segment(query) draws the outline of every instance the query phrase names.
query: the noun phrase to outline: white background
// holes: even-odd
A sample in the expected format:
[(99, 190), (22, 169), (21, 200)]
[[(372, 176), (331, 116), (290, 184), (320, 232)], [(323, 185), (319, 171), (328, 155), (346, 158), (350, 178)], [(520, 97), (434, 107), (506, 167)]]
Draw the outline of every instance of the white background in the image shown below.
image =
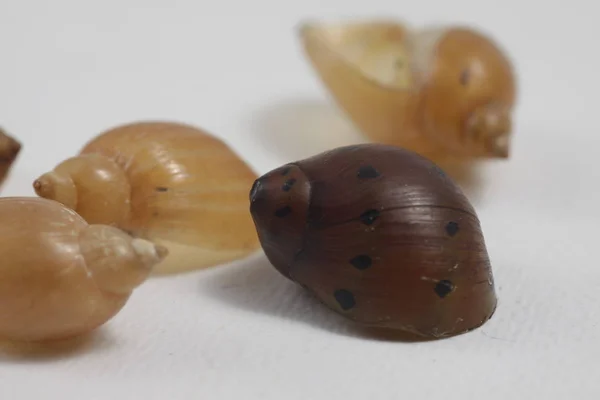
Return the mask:
[(600, 229), (599, 113), (600, 66), (596, 2), (588, 0), (419, 1), (343, 0), (152, 1), (0, 0), (0, 124), (23, 141), (24, 149), (2, 195), (32, 195), (31, 180), (63, 159), (76, 153), (86, 140), (110, 126), (140, 119), (169, 119), (196, 124), (223, 138), (261, 174), (280, 164), (360, 139), (346, 119), (332, 104), (304, 58), (296, 32), (298, 23), (308, 18), (390, 17), (416, 24), (460, 22), (484, 28), (508, 49), (518, 69), (520, 90), (512, 158), (508, 162), (488, 163), (482, 167), (486, 184), (475, 192), (469, 192), (482, 222), (496, 278), (500, 303), (496, 316), (479, 330), (447, 340), (424, 343), (403, 343), (361, 336), (336, 316), (321, 308), (277, 273), (260, 254), (238, 263), (176, 277), (153, 279), (139, 289), (124, 310), (92, 339), (72, 348), (26, 356), (7, 349), (0, 353), (0, 399), (86, 400), (127, 399), (271, 399), (275, 400), (404, 399), (597, 399), (600, 394), (600, 267), (598, 256)]

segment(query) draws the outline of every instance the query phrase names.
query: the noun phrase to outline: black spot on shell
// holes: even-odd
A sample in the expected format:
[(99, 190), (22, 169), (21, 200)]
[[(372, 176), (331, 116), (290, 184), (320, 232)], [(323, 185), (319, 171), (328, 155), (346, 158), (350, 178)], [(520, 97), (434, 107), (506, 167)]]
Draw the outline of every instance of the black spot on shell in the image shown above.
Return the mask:
[(375, 178), (379, 176), (380, 175), (378, 171), (373, 167), (371, 166), (364, 166), (359, 168), (358, 174), (357, 174), (359, 178), (367, 179), (370, 178)]
[(454, 286), (451, 281), (447, 280), (440, 280), (436, 285), (434, 289), (435, 293), (441, 298), (445, 297), (454, 290)]
[(368, 268), (372, 265), (372, 258), (367, 255), (358, 255), (350, 260), (350, 263), (356, 268), (360, 270), (364, 270)]
[(353, 295), (350, 291), (343, 289), (334, 291), (334, 295), (335, 299), (343, 310), (346, 311), (352, 308), (356, 305), (355, 299)]
[(293, 185), (295, 184), (296, 180), (295, 178), (290, 178), (292, 179), (288, 179), (284, 184), (283, 183), (282, 190), (286, 192), (290, 191)]
[(275, 211), (275, 216), (281, 218), (282, 218), (288, 215), (292, 212), (292, 210), (289, 206), (285, 206)]
[(154, 189), (158, 192), (167, 192), (169, 189), (166, 187), (157, 187)]
[(373, 224), (380, 214), (379, 211), (378, 211), (374, 209), (370, 209), (361, 214), (360, 217), (361, 222), (367, 225), (369, 225)]
[(281, 175), (284, 176), (285, 176), (290, 172), (291, 168), (291, 167), (287, 166), (289, 167), (284, 167), (281, 172)]
[(448, 235), (450, 236), (454, 236), (458, 233), (459, 229), (459, 226), (457, 222), (451, 221), (450, 223), (449, 221), (445, 228)]

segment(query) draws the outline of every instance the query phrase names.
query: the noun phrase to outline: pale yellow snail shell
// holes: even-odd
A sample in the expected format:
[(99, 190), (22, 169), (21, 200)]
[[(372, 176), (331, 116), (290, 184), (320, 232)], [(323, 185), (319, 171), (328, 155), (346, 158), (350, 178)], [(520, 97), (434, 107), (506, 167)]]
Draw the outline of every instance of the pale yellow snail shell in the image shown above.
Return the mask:
[(0, 252), (2, 256), (0, 263), (0, 338), (15, 341), (45, 341), (75, 337), (94, 330), (108, 321), (123, 308), (135, 288), (146, 280), (152, 269), (167, 253), (167, 249), (142, 239), (134, 239), (119, 229), (104, 225), (90, 225), (73, 211), (54, 201), (38, 198), (15, 198), (0, 198)]
[(335, 101), (363, 133), (372, 141), (404, 147), (437, 161), (444, 158), (473, 159), (509, 157), (512, 131), (512, 110), (515, 104), (516, 80), (512, 64), (503, 50), (487, 36), (474, 29), (457, 26), (414, 29), (395, 21), (373, 20), (335, 23), (305, 23), (301, 25), (300, 36), (307, 56), (317, 75)]
[(38, 196), (56, 200), (72, 208), (89, 222), (113, 225), (123, 229), (134, 236), (144, 238), (169, 248), (169, 255), (154, 269), (158, 273), (175, 273), (213, 266), (242, 258), (259, 249), (259, 244), (247, 206), (248, 190), (256, 176), (249, 166), (222, 141), (197, 127), (173, 122), (139, 122), (119, 126), (102, 133), (86, 144), (78, 156), (65, 160), (52, 171), (41, 176), (33, 183)]

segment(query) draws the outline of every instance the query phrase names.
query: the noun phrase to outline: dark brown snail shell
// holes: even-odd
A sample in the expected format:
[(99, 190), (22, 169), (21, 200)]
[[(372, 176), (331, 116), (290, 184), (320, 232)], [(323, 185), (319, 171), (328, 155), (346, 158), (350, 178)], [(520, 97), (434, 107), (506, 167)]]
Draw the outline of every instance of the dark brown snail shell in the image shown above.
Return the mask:
[(279, 167), (256, 180), (250, 192), (250, 209), (264, 251), (269, 260), (280, 273), (310, 291), (323, 303), (337, 312), (361, 324), (405, 331), (429, 338), (441, 338), (466, 332), (482, 325), (493, 315), (497, 304), (492, 271), (479, 220), (472, 206), (454, 182), (429, 160), (411, 151), (382, 144), (363, 144), (338, 148), (306, 159)]
[(22, 149), (22, 144), (15, 138), (7, 133), (0, 127), (0, 186), (4, 183), (15, 163)]

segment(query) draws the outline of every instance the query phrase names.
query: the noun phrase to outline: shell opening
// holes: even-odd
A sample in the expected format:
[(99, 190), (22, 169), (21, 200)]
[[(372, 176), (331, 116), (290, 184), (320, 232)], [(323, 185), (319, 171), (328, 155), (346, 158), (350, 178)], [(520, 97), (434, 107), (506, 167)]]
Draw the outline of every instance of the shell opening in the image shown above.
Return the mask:
[(424, 84), (429, 76), (438, 43), (448, 30), (444, 27), (430, 27), (420, 30), (413, 30), (405, 24), (381, 20), (381, 21), (322, 23), (307, 22), (301, 25), (299, 30), (302, 38), (310, 46), (319, 44), (329, 51), (335, 54), (366, 77), (383, 86), (395, 89), (406, 89)]
[(437, 48), (441, 40), (447, 32), (449, 28), (441, 27), (430, 27), (428, 28), (412, 32), (407, 36), (406, 43), (407, 52), (410, 56), (410, 67), (414, 82), (416, 86), (423, 86), (428, 80), (432, 71)]

